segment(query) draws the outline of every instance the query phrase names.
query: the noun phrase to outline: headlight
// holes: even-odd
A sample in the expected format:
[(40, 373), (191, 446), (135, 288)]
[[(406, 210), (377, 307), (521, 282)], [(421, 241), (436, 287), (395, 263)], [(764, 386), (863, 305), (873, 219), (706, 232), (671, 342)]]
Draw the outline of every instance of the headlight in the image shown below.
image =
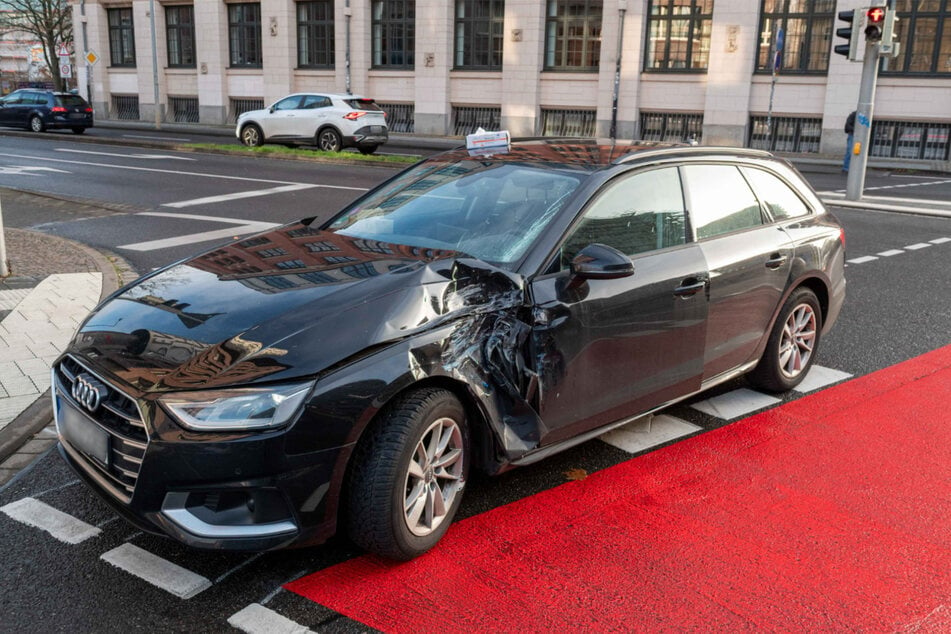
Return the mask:
[(160, 397), (160, 401), (185, 428), (198, 431), (231, 431), (275, 428), (286, 424), (297, 411), (312, 387), (312, 382), (261, 387), (181, 393)]

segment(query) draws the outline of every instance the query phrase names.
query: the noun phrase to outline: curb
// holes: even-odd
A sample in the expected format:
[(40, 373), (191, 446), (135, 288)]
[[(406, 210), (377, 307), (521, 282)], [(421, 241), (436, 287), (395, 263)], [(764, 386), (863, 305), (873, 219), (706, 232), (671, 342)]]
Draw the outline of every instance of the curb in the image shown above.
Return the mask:
[[(50, 423), (53, 418), (52, 404), (49, 389), (39, 395), (36, 400), (0, 431), (0, 465), (12, 456), (36, 434)], [(102, 275), (102, 287), (99, 300), (100, 302), (124, 283), (121, 270), (117, 262), (124, 262), (119, 256), (111, 256), (75, 241), (47, 234), (42, 234), (61, 243), (64, 248), (71, 248), (81, 251), (97, 265)], [(124, 270), (131, 271), (131, 267), (126, 266)]]

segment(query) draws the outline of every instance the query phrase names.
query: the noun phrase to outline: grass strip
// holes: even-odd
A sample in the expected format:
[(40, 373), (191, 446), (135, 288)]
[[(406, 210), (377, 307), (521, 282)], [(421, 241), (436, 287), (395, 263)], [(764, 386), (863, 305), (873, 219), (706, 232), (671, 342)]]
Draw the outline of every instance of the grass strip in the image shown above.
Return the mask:
[(318, 158), (331, 161), (337, 160), (356, 161), (371, 163), (413, 164), (423, 157), (417, 156), (378, 154), (365, 155), (358, 152), (331, 152), (312, 149), (271, 145), (256, 147), (248, 147), (228, 144), (196, 143), (190, 143), (183, 146), (191, 149), (221, 151), (236, 154), (255, 154), (269, 156), (290, 156), (306, 158)]

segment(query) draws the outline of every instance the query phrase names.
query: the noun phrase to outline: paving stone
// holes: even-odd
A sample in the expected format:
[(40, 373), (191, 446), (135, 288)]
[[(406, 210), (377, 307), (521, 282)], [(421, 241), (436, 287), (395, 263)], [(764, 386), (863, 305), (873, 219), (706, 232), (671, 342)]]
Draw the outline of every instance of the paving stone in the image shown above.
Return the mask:
[(43, 453), (57, 442), (55, 439), (45, 438), (39, 439), (41, 438), (34, 438), (21, 447), (18, 453), (35, 454)]
[(41, 359), (33, 357), (28, 359), (18, 360), (16, 362), (22, 373), (26, 375), (31, 375), (48, 372), (49, 366)]
[(0, 384), (7, 393), (8, 397), (25, 396), (31, 394), (36, 394), (38, 391), (32, 380), (27, 376), (22, 376), (18, 377), (11, 377), (0, 381)]
[(37, 454), (17, 453), (12, 455), (0, 465), (0, 469), (10, 469), (21, 470), (27, 466), (37, 458)]

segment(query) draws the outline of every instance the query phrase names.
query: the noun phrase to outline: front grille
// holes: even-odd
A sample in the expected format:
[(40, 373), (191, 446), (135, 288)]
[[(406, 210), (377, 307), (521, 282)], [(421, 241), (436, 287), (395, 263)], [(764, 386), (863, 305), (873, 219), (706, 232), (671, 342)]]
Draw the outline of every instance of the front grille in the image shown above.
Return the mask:
[(91, 466), (112, 485), (113, 489), (127, 502), (131, 499), (148, 442), (145, 425), (138, 407), (133, 400), (68, 355), (54, 370), (54, 375), (61, 388), (61, 397), (67, 399), (73, 406), (89, 415), (71, 396), (73, 384), (80, 373), (91, 374), (106, 386), (107, 392), (96, 412), (90, 416), (110, 435), (108, 467), (87, 457), (86, 464)]

